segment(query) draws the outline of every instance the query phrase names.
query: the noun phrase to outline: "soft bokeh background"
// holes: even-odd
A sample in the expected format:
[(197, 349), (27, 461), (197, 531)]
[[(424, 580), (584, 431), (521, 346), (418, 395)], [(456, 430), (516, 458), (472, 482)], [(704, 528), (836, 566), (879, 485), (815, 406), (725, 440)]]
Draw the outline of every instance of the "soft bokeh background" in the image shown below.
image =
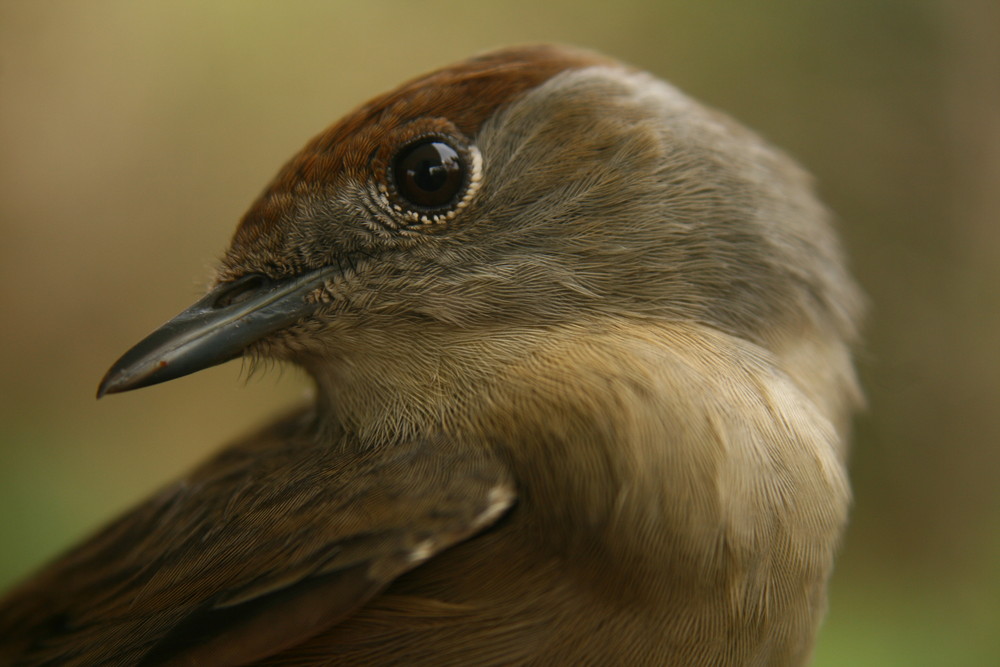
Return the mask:
[(818, 649), (816, 665), (988, 665), (1000, 661), (1000, 409), (1000, 77), (1000, 3), (993, 1), (856, 0), (689, 2), (636, 1), (360, 2), (64, 2), (3, 0), (0, 7), (0, 589), (305, 390), (306, 380), (292, 369), (243, 382), (235, 363), (176, 382), (95, 402), (96, 382), (119, 353), (197, 297), (239, 216), (279, 165), (315, 133), (359, 102), (418, 73), (494, 46), (545, 39), (591, 46), (668, 78), (697, 97), (728, 111), (795, 155), (816, 174), (822, 194), (838, 214), (855, 267), (873, 302), (861, 366), (871, 403), (859, 421), (852, 465), (856, 491), (854, 518), (832, 587), (831, 610)]

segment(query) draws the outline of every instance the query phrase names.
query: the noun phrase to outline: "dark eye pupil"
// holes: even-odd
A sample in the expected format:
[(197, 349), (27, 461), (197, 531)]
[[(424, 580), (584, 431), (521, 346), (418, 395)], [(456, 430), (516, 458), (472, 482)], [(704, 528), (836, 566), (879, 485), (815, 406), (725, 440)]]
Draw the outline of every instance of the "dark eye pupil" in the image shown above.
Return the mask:
[(412, 176), (414, 182), (417, 187), (426, 191), (431, 192), (438, 190), (445, 184), (448, 173), (447, 168), (441, 164), (436, 164), (428, 160), (423, 160), (416, 169), (407, 174)]
[(396, 157), (393, 164), (393, 178), (399, 195), (409, 203), (420, 208), (442, 208), (453, 204), (465, 184), (465, 166), (461, 156), (454, 148), (440, 140), (432, 140), (419, 141), (406, 147)]

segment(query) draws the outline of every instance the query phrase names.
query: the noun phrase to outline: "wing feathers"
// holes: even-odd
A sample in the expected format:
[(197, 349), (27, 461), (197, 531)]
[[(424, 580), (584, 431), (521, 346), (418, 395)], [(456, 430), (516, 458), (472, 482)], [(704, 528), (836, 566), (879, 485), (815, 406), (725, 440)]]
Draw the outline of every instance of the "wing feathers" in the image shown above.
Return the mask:
[(324, 576), (310, 578), (239, 604), (196, 611), (175, 627), (146, 654), (139, 666), (168, 665), (236, 665), (249, 663), (295, 645), (335, 623), (366, 600), (386, 583), (373, 581), (367, 574), (367, 564), (358, 564)]
[(359, 451), (351, 442), (316, 445), (307, 430), (288, 427), (303, 421), (297, 416), (225, 451), (174, 486), (117, 521), (113, 527), (63, 557), (0, 603), (0, 663), (24, 664), (164, 664), (231, 665), (262, 658), (302, 641), (350, 614), (399, 575), (459, 541), (467, 539), (500, 517), (514, 502), (514, 488), (507, 470), (486, 442), (458, 442), (442, 436)]

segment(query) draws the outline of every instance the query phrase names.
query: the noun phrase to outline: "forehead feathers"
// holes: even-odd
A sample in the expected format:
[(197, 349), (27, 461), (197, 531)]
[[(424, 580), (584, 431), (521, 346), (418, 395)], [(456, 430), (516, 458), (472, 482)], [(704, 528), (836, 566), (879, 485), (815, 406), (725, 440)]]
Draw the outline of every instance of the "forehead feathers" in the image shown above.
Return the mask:
[(244, 217), (233, 239), (233, 247), (248, 246), (284, 218), (296, 194), (322, 191), (348, 181), (362, 182), (371, 176), (373, 164), (391, 159), (390, 153), (422, 133), (437, 130), (474, 138), (482, 124), (500, 108), (564, 70), (611, 63), (608, 59), (589, 52), (547, 45), (500, 50), (479, 56), (417, 78), (368, 102), (313, 139), (287, 163)]

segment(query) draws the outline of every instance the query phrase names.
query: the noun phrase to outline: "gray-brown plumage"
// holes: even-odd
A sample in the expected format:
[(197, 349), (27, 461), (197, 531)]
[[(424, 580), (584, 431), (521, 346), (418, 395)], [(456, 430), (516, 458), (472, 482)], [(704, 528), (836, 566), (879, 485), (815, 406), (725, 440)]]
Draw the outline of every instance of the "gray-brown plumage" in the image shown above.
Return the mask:
[(316, 401), (228, 448), (11, 592), (0, 604), (0, 663), (21, 665), (460, 664), (796, 665), (806, 661), (824, 608), (825, 587), (848, 506), (844, 442), (849, 412), (860, 400), (849, 355), (860, 302), (823, 211), (800, 168), (752, 134), (660, 81), (593, 54), (556, 47), (528, 47), (491, 53), (420, 78), (362, 107), (312, 141), (280, 173), (241, 222), (210, 294), (126, 354), (107, 375), (99, 393), (123, 391), (182, 375), (245, 353), (303, 365), (316, 382)]

